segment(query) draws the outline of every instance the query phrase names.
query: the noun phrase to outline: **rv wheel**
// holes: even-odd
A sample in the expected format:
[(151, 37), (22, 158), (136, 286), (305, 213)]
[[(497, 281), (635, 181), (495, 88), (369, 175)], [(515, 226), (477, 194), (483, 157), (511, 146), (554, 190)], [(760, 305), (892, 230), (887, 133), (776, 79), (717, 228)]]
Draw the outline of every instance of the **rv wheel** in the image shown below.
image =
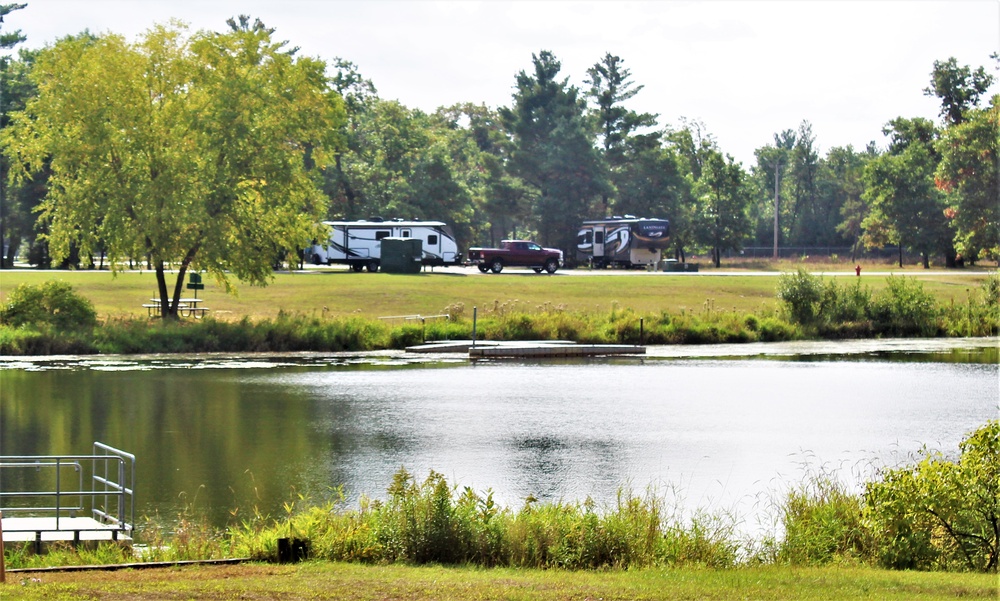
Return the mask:
[(321, 265), (322, 263), (321, 257), (317, 254), (313, 254), (312, 257), (312, 261), (313, 265)]
[(375, 260), (373, 260), (368, 262), (366, 267), (368, 271), (373, 273), (378, 271), (379, 267), (379, 262)]
[(535, 267), (537, 268), (532, 268), (535, 273), (539, 273), (540, 274), (543, 270), (543, 268), (539, 268)]
[(558, 267), (558, 262), (554, 259), (548, 259), (545, 264), (545, 271), (549, 274), (554, 274)]
[(352, 263), (350, 266), (353, 271), (355, 272), (359, 272), (363, 271), (364, 267), (364, 265), (360, 263)]
[(489, 270), (489, 266), (488, 266), (484, 264), (480, 264), (479, 266), (478, 264), (478, 270), (482, 273), (487, 273)]
[(495, 274), (499, 274), (503, 268), (503, 264), (502, 260), (498, 258), (499, 259), (494, 259), (490, 267), (491, 271)]

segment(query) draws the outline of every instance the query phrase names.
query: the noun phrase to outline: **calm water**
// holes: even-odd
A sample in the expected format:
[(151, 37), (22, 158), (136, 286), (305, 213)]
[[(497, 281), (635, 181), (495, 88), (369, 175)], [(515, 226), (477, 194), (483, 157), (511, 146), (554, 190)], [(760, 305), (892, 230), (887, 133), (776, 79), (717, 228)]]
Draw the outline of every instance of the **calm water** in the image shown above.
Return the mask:
[(8, 363), (0, 371), (0, 455), (89, 453), (93, 441), (104, 442), (137, 455), (137, 512), (170, 516), (189, 503), (223, 524), (231, 510), (246, 511), (253, 505), (273, 514), (296, 492), (319, 497), (341, 484), (351, 500), (362, 494), (380, 497), (400, 466), (423, 478), (433, 468), (454, 484), (493, 491), (500, 502), (517, 508), (529, 494), (544, 500), (613, 502), (619, 488), (678, 490), (686, 507), (723, 508), (802, 479), (802, 463), (832, 467), (852, 476), (880, 463), (897, 463), (925, 445), (952, 453), (965, 433), (998, 415), (998, 369), (994, 350), (985, 363), (898, 361), (914, 355), (841, 356), (782, 361), (754, 359), (638, 359), (556, 363), (470, 363), (463, 359), (411, 359), (395, 354), (367, 357), (178, 360), (86, 359), (37, 363)]

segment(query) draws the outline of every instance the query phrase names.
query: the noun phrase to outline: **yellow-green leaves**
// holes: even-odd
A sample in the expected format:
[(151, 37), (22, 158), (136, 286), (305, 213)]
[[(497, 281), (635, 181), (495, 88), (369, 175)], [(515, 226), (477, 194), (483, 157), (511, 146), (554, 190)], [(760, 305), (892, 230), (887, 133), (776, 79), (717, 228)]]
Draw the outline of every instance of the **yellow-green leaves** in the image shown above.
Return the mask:
[(226, 33), (200, 32), (190, 36), (181, 23), (153, 27), (134, 44), (117, 35), (62, 40), (42, 53), (32, 74), (40, 92), (3, 134), (3, 146), (20, 178), (26, 177), (50, 162), (49, 194), (39, 209), (50, 228), (53, 254), (57, 260), (76, 244), (85, 262), (101, 248), (113, 267), (147, 259), (157, 266), (206, 269), (225, 281), (230, 273), (253, 283), (266, 283), (275, 258), (299, 249), (312, 239), (314, 225), (325, 213), (324, 197), (314, 184), (309, 168), (321, 167), (337, 151), (337, 131), (344, 118), (343, 101), (328, 88), (324, 64), (316, 59), (296, 58), (272, 40), (267, 28), (239, 29)]

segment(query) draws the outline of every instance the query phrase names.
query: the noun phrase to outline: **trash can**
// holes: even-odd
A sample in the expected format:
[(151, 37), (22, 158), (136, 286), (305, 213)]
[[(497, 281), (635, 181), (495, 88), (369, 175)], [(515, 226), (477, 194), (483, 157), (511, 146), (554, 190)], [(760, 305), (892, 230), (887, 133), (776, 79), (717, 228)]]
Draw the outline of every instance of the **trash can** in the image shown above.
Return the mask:
[(422, 240), (414, 238), (400, 238), (386, 237), (381, 240), (381, 270), (387, 273), (398, 273), (408, 274), (420, 273), (422, 266)]

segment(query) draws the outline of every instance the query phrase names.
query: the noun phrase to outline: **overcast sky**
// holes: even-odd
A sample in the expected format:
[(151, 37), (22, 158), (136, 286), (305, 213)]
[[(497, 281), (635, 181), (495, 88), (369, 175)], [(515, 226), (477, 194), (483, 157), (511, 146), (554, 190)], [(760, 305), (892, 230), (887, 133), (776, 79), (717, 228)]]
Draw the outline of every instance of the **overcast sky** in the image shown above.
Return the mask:
[(516, 72), (531, 69), (532, 54), (548, 49), (562, 62), (562, 75), (583, 88), (586, 71), (608, 51), (622, 58), (635, 83), (646, 86), (628, 105), (635, 110), (658, 113), (661, 126), (677, 127), (683, 119), (701, 121), (723, 150), (750, 168), (754, 149), (773, 142), (773, 134), (809, 120), (821, 154), (836, 146), (852, 145), (860, 151), (871, 140), (883, 146), (882, 126), (895, 116), (938, 118), (938, 100), (923, 95), (934, 61), (955, 57), (962, 65), (985, 66), (992, 75), (1000, 75), (989, 55), (1000, 48), (1000, 4), (997, 0), (899, 1), (866, 0), (704, 1), (411, 1), (385, 0), (361, 1), (97, 0), (27, 0), (28, 7), (8, 15), (3, 31), (22, 30), (28, 47), (40, 47), (88, 28), (93, 33), (115, 32), (133, 39), (154, 24), (176, 17), (196, 29), (224, 30), (226, 18), (244, 13), (260, 19), (304, 54), (329, 60), (338, 57), (353, 61), (384, 97), (426, 111), (461, 102), (484, 103), (492, 107), (510, 106)]

